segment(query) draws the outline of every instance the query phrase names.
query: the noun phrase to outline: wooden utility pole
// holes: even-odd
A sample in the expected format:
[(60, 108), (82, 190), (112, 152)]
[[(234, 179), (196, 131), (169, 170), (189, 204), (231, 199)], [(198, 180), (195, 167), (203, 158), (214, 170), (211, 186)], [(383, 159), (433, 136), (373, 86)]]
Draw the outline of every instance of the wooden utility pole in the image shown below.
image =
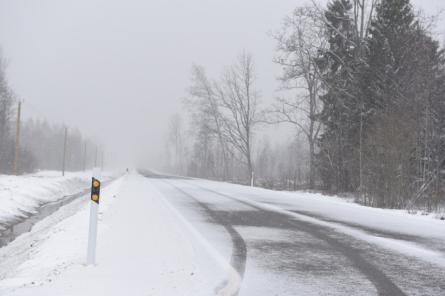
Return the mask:
[(98, 148), (96, 144), (95, 149), (95, 153), (94, 164), (94, 168), (97, 168), (97, 164), (98, 152)]
[(68, 129), (69, 128), (65, 127), (64, 138), (63, 154), (62, 169), (62, 176), (65, 176), (66, 157), (67, 141), (67, 137)]
[(101, 152), (101, 170), (103, 170), (104, 166), (104, 151), (102, 147)]
[(87, 152), (87, 144), (85, 141), (84, 145), (83, 158), (83, 165), (82, 167), (84, 172), (86, 170), (86, 166)]
[(15, 153), (15, 154), (13, 166), (13, 173), (14, 175), (18, 175), (19, 164), (20, 150), (20, 138), (21, 118), (21, 101), (19, 101), (18, 104), (17, 114), (16, 131)]

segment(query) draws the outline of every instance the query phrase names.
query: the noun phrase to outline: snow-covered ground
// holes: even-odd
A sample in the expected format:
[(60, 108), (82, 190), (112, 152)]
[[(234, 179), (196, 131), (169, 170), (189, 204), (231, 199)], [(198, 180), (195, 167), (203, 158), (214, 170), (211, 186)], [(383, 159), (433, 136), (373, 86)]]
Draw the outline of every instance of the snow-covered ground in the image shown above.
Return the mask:
[[(41, 205), (58, 200), (86, 189), (90, 186), (91, 180), (91, 172), (67, 172), (63, 178), (60, 172), (50, 171), (42, 171), (37, 173), (20, 176), (0, 175), (0, 231), (4, 230), (4, 225), (27, 217), (35, 213)], [(103, 177), (110, 178), (110, 172)]]
[[(99, 228), (96, 266), (85, 266), (89, 208), (89, 197), (80, 198), (62, 207), (56, 212), (36, 224), (31, 231), (20, 236), (10, 244), (0, 249), (0, 295), (22, 296), (37, 295), (230, 295), (243, 280), (230, 265), (230, 240), (222, 227), (197, 217), (190, 202), (184, 203), (185, 195), (170, 185), (172, 184), (203, 202), (214, 210), (233, 212), (236, 219), (236, 212), (246, 213), (246, 225), (241, 225), (239, 220), (233, 224), (246, 241), (248, 247), (255, 243), (279, 240), (286, 246), (293, 229), (285, 229), (261, 227), (261, 221), (251, 207), (286, 216), (291, 220), (300, 221), (328, 229), (387, 251), (387, 255), (400, 254), (401, 258), (412, 258), (440, 271), (445, 271), (445, 222), (428, 217), (414, 216), (402, 211), (376, 209), (365, 207), (334, 197), (302, 192), (280, 192), (225, 183), (202, 180), (171, 179), (167, 180), (148, 179), (136, 173), (130, 173), (110, 183), (102, 190), (99, 218)], [(268, 281), (268, 277), (248, 276), (257, 273), (265, 258), (258, 258), (257, 265), (254, 258), (248, 257), (244, 283), (251, 286), (240, 291), (254, 291), (256, 286), (259, 290)], [(291, 277), (286, 279), (276, 276), (270, 286), (295, 282)], [(264, 256), (261, 248), (247, 251), (248, 256)], [(351, 278), (357, 271), (351, 266)], [(42, 192), (29, 189), (36, 196)], [(373, 286), (368, 284), (369, 290), (373, 296)], [(367, 281), (359, 276), (356, 281)], [(391, 276), (397, 284), (397, 275)], [(336, 283), (326, 282), (325, 287)], [(33, 180), (39, 178), (28, 176)]]
[[(89, 210), (88, 198), (70, 203), (35, 225), (31, 232), (18, 237), (15, 241), (0, 250), (0, 295), (214, 295), (230, 288), (228, 284), (221, 285), (231, 271), (231, 267), (211, 248), (206, 240), (188, 224), (141, 175), (127, 175), (113, 182), (102, 191), (99, 218), (99, 228), (97, 252), (97, 267), (85, 266)], [(214, 287), (220, 287), (222, 291), (216, 291)]]

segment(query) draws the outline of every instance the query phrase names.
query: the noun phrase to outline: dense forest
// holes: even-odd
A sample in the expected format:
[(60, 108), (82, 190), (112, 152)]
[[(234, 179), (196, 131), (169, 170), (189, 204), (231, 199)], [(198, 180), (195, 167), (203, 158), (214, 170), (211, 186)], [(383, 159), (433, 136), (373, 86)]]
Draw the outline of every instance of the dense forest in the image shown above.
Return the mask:
[[(33, 172), (37, 170), (61, 170), (74, 171), (83, 170), (88, 167), (92, 167), (98, 156), (97, 148), (94, 143), (83, 137), (79, 130), (62, 125), (50, 124), (45, 120), (36, 120), (30, 119), (20, 122), (18, 128), (18, 106), (19, 100), (9, 85), (6, 77), (4, 60), (0, 56), (0, 174), (20, 174)], [(17, 140), (17, 128), (21, 129)], [(26, 103), (23, 103), (22, 108), (26, 107)], [(13, 164), (17, 158), (17, 165)]]
[[(174, 173), (285, 190), (307, 189), (337, 194), (353, 193), (359, 203), (371, 206), (389, 208), (421, 208), (429, 211), (434, 210), (445, 203), (445, 55), (443, 47), (433, 34), (434, 20), (423, 16), (415, 10), (409, 0), (331, 0), (325, 7), (315, 1), (307, 5), (296, 8), (284, 21), (282, 27), (272, 35), (278, 47), (273, 60), (283, 69), (279, 80), (287, 94), (278, 96), (272, 104), (265, 104), (260, 93), (253, 56), (245, 52), (216, 79), (208, 76), (203, 66), (194, 65), (187, 98), (184, 103), (188, 116), (176, 115), (171, 119), (166, 147), (167, 161), (164, 167)], [(261, 133), (266, 126), (286, 123), (294, 126), (294, 133), (285, 144), (273, 145)]]

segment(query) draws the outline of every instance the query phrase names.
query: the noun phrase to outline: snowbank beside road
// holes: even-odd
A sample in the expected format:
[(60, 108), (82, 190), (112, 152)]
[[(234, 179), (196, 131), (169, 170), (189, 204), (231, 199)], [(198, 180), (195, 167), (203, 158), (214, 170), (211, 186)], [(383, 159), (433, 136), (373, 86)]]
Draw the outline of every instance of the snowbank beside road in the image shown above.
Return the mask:
[(219, 262), (205, 244), (190, 233), (189, 229), (166, 202), (163, 197), (146, 178), (132, 173), (113, 182), (102, 191), (99, 212), (99, 222), (96, 266), (85, 266), (89, 208), (87, 199), (77, 199), (35, 225), (32, 231), (21, 236), (0, 251), (0, 295), (18, 296), (87, 295), (216, 295), (216, 290), (227, 278), (227, 271)]
[[(67, 172), (64, 178), (59, 172), (51, 171), (42, 171), (37, 173), (20, 176), (0, 175), (0, 231), (3, 231), (2, 226), (13, 223), (34, 214), (40, 206), (46, 203), (62, 199), (67, 196), (78, 193), (89, 188), (91, 180), (91, 172)], [(108, 174), (104, 176), (108, 179), (111, 176)]]
[[(35, 287), (52, 282), (57, 275), (76, 264), (82, 264), (86, 250), (88, 223), (88, 195), (83, 198), (79, 198), (61, 208), (54, 213), (34, 225), (31, 231), (23, 234), (6, 246), (0, 249), (0, 295), (5, 295), (19, 288)], [(102, 190), (103, 200), (101, 204), (101, 212), (105, 210), (112, 201), (111, 199), (120, 186), (121, 178)]]
[(328, 196), (318, 193), (312, 193), (299, 191), (295, 192), (291, 192), (275, 191), (261, 188), (204, 180), (189, 180), (188, 183), (210, 188), (216, 191), (229, 195), (246, 198), (250, 200), (276, 206), (282, 209), (299, 214), (305, 215), (328, 222), (333, 222), (340, 223), (354, 227), (360, 227), (367, 230), (372, 231), (372, 230), (420, 237), (432, 239), (439, 239), (445, 241), (445, 221), (434, 219), (430, 216), (413, 215), (403, 210), (398, 210), (374, 208), (364, 206), (333, 196)]

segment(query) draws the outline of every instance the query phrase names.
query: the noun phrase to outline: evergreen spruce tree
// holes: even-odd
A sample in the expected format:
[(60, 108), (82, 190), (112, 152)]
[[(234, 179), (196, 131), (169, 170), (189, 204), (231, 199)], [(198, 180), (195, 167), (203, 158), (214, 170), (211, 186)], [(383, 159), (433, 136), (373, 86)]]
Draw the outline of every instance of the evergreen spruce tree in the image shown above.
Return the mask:
[(320, 119), (326, 128), (320, 139), (320, 152), (318, 156), (318, 164), (325, 189), (336, 192), (353, 191), (352, 172), (354, 149), (353, 140), (357, 134), (357, 117), (358, 111), (356, 81), (356, 73), (361, 64), (357, 59), (357, 47), (353, 22), (351, 16), (353, 7), (350, 0), (336, 0), (328, 4), (325, 16), (327, 23), (327, 36), (329, 43), (329, 47), (319, 62), (322, 71), (326, 90), (326, 94), (321, 97), (323, 104), (323, 109)]
[(324, 126), (324, 131), (319, 140), (318, 165), (324, 188), (333, 191), (361, 192), (362, 201), (370, 205), (382, 207), (404, 207), (412, 205), (423, 199), (429, 206), (437, 202), (444, 190), (445, 142), (443, 135), (445, 128), (445, 105), (444, 101), (445, 77), (444, 55), (436, 42), (417, 19), (409, 0), (382, 0), (378, 4), (367, 36), (363, 43), (358, 44), (353, 18), (353, 7), (350, 0), (334, 0), (329, 4), (325, 13), (327, 36), (330, 46), (319, 61), (327, 93), (322, 98), (324, 105), (320, 120)]
[(371, 26), (368, 49), (367, 67), (361, 79), (363, 92), (369, 104), (367, 110), (369, 114), (368, 121), (370, 128), (366, 131), (367, 163), (367, 193), (375, 200), (374, 205), (381, 207), (406, 207), (411, 202), (421, 198), (431, 180), (432, 142), (433, 122), (431, 104), (440, 55), (437, 44), (428, 34), (417, 20), (409, 0), (382, 0), (376, 9), (376, 14)]

